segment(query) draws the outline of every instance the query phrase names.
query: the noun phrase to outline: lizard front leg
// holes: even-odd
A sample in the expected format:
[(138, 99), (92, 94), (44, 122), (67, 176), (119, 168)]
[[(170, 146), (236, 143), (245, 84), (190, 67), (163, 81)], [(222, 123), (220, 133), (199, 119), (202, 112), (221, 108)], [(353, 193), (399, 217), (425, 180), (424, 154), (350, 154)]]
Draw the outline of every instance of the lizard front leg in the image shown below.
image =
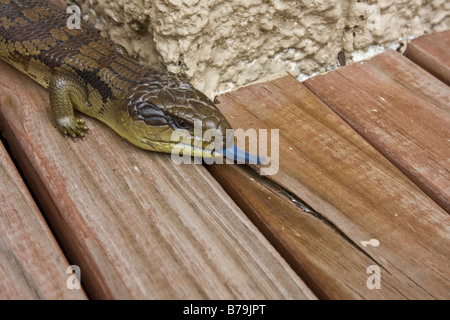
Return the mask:
[(88, 103), (86, 87), (73, 75), (64, 73), (60, 74), (57, 73), (52, 76), (49, 86), (50, 102), (52, 114), (56, 123), (57, 128), (64, 134), (73, 137), (83, 137), (88, 128), (85, 124), (84, 120), (74, 118), (74, 107), (84, 105)]

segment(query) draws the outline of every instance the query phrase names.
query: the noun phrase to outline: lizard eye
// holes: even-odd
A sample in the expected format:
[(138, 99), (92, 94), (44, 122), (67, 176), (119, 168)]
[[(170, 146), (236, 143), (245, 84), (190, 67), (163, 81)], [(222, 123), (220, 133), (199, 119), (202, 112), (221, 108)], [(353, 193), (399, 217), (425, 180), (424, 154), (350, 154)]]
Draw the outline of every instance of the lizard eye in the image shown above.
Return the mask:
[(192, 126), (187, 120), (175, 117), (174, 116), (173, 120), (176, 126), (181, 129), (187, 129), (192, 128)]

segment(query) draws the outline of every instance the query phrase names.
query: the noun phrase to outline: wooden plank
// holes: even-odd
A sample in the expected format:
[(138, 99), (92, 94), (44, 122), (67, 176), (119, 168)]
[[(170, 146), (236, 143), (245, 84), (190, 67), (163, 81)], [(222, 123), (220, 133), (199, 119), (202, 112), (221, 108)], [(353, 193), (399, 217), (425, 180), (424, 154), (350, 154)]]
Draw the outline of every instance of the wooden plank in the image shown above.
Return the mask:
[[(268, 176), (283, 192), (275, 192), (253, 177), (235, 176), (236, 172), (220, 172), (217, 178), (241, 206), (245, 202), (244, 210), (255, 216), (254, 223), (262, 227), (269, 239), (278, 238), (274, 243), (319, 297), (332, 298), (439, 298), (450, 298), (449, 265), (450, 260), (449, 241), (450, 220), (447, 214), (394, 166), (353, 130), (312, 93), (293, 77), (289, 75), (279, 79), (246, 87), (218, 97), (218, 106), (228, 118), (234, 128), (279, 129), (279, 169), (277, 174)], [(367, 269), (371, 265), (379, 265), (381, 274), (381, 290), (370, 290), (366, 285)], [(313, 211), (305, 213), (287, 206), (286, 193), (293, 195), (289, 200), (297, 202), (304, 201)], [(366, 245), (371, 239), (378, 246)], [(222, 170), (233, 171), (224, 165)], [(255, 193), (261, 188), (265, 188), (264, 192)], [(241, 193), (242, 200), (234, 196)]]
[(315, 297), (275, 250), (238, 208), (202, 165), (177, 165), (171, 161), (170, 155), (148, 152), (132, 146), (100, 122), (85, 117), (91, 129), (86, 138), (75, 140), (64, 137), (51, 126), (47, 91), (5, 64), (0, 64), (0, 100), (1, 124), (13, 150), (63, 246), (73, 262), (80, 266), (85, 287), (89, 295), (94, 298), (173, 299), (177, 298), (199, 299), (206, 298), (229, 299), (302, 299)]
[(429, 72), (448, 85), (450, 85), (450, 30), (445, 30), (445, 31), (433, 33), (428, 35), (425, 35), (411, 41), (407, 48), (405, 55), (415, 63)]
[(387, 158), (401, 170), (425, 192), (448, 212), (450, 211), (450, 88), (395, 51), (389, 51), (371, 60), (341, 68), (324, 76), (319, 76), (310, 79), (304, 84), (309, 88)]
[(212, 165), (207, 167), (227, 192), (239, 206), (263, 233), (319, 298), (324, 299), (364, 299), (405, 298), (397, 290), (394, 285), (397, 279), (388, 273), (383, 275), (383, 282), (389, 283), (380, 290), (368, 290), (365, 286), (366, 270), (368, 266), (375, 264), (374, 260), (366, 253), (340, 233), (319, 214), (290, 195), (283, 189), (245, 166)]
[(66, 273), (69, 264), (62, 252), (48, 227), (5, 149), (0, 141), (0, 273), (0, 299), (87, 299), (82, 289), (68, 289), (66, 282), (70, 275)]

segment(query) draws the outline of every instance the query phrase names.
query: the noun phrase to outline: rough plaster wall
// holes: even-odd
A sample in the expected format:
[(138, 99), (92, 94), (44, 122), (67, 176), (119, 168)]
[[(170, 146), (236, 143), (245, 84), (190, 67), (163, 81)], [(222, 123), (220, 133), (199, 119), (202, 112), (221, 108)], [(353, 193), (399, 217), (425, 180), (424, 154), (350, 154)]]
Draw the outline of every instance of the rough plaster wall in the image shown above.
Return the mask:
[[(323, 72), (354, 61), (381, 50), (388, 46), (401, 50), (405, 48), (405, 41), (411, 37), (450, 28), (450, 1), (444, 0), (218, 0), (75, 0), (81, 7), (84, 17), (116, 42), (124, 46), (130, 54), (140, 58), (141, 62), (157, 68), (165, 68), (176, 73), (183, 72), (196, 87), (211, 96), (218, 92), (233, 89), (266, 76), (286, 70), (301, 78), (307, 75)], [(71, 0), (65, 2), (73, 4)]]

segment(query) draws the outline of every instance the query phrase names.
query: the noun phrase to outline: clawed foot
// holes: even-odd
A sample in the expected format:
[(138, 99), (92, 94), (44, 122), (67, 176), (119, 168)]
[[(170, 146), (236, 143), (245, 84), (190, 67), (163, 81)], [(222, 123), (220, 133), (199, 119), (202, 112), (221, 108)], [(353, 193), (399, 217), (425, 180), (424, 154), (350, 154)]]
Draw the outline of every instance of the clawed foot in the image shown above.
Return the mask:
[(76, 119), (73, 117), (65, 117), (67, 118), (62, 118), (57, 120), (57, 126), (60, 131), (64, 134), (73, 137), (73, 138), (78, 137), (84, 137), (87, 130), (89, 130), (87, 126), (85, 125), (85, 121), (81, 119)]

